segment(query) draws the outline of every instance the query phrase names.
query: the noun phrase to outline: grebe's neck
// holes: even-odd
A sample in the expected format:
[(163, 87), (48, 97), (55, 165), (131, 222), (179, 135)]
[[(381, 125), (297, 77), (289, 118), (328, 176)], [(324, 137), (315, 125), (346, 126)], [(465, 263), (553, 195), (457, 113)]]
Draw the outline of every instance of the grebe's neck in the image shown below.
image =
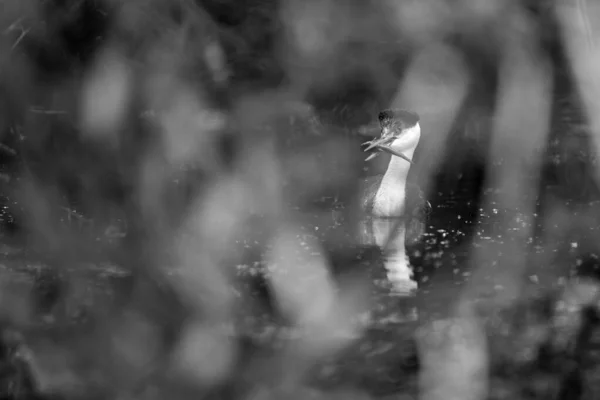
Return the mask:
[[(399, 157), (391, 156), (387, 169), (383, 176), (374, 200), (373, 209), (373, 214), (379, 217), (397, 217), (402, 216), (404, 212), (406, 183), (411, 164), (405, 160)], [(420, 138), (420, 128), (418, 124), (416, 126), (406, 131), (389, 146), (395, 150), (402, 153), (410, 159), (412, 159)]]
[[(412, 160), (414, 153), (419, 142), (421, 133), (418, 122), (415, 126), (403, 132), (390, 146), (394, 150), (405, 155), (408, 158)], [(389, 163), (388, 167), (384, 176), (390, 179), (394, 179), (399, 183), (406, 183), (407, 176), (411, 166), (412, 165), (400, 157), (392, 156)]]
[[(393, 179), (399, 182), (405, 182), (409, 172), (411, 166), (412, 165), (405, 160), (399, 157), (391, 156), (390, 161), (386, 170), (384, 177), (388, 177), (389, 179)], [(412, 160), (416, 147), (408, 149), (405, 147), (395, 146), (393, 143), (390, 147), (395, 150), (402, 153), (408, 158)]]
[(420, 125), (417, 123), (416, 125), (403, 131), (401, 135), (394, 140), (391, 144), (390, 147), (399, 152), (404, 153), (407, 157), (412, 159), (415, 150), (419, 142), (421, 134)]

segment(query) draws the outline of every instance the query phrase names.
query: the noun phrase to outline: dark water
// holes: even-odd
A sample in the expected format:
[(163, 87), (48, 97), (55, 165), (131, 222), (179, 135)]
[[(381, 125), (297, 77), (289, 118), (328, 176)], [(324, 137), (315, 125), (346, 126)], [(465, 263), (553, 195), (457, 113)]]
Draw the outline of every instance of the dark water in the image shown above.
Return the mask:
[[(585, 116), (575, 95), (566, 96), (559, 93), (554, 100), (551, 127), (546, 150), (542, 157), (541, 174), (538, 188), (531, 188), (530, 200), (534, 205), (535, 214), (528, 226), (522, 226), (532, 232), (524, 249), (526, 265), (520, 272), (522, 279), (551, 287), (563, 278), (578, 274), (597, 277), (599, 268), (597, 238), (599, 188), (594, 178), (597, 166), (590, 141), (590, 133), (585, 124)], [(432, 209), (427, 219), (426, 232), (418, 244), (410, 245), (409, 253), (420, 283), (420, 303), (423, 309), (444, 310), (452, 306), (476, 269), (486, 264), (491, 271), (507, 268), (505, 253), (511, 251), (514, 238), (510, 231), (497, 230), (505, 215), (519, 214), (519, 210), (503, 210), (501, 205), (484, 205), (482, 200), (495, 190), (486, 181), (486, 153), (469, 152), (459, 163), (449, 157), (440, 168), (428, 197)], [(475, 147), (459, 128), (453, 145), (459, 148)], [(478, 265), (474, 265), (472, 258), (477, 246), (491, 249), (485, 260), (477, 260)], [(490, 275), (489, 290), (493, 292), (494, 282)], [(481, 134), (490, 128), (483, 126)], [(452, 154), (451, 147), (446, 154)]]

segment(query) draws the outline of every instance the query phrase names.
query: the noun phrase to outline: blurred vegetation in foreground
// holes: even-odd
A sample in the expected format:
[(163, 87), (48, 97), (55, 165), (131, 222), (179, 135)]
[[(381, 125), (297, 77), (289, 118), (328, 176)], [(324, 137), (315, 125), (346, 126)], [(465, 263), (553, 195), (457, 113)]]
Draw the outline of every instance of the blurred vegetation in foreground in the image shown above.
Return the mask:
[[(493, 399), (599, 399), (598, 265), (600, 220), (596, 156), (600, 141), (600, 3), (589, 0), (407, 0), (403, 1), (315, 0), (4, 0), (0, 8), (0, 184), (2, 234), (0, 244), (0, 397), (8, 399), (198, 399), (354, 398)], [(364, 168), (360, 131), (388, 106), (418, 111), (424, 134), (410, 175), (433, 206), (422, 241), (410, 245), (411, 260), (420, 283), (418, 324), (393, 324), (398, 305), (382, 283), (381, 251), (360, 244), (353, 232), (364, 215), (354, 206)], [(369, 309), (373, 318), (369, 324), (355, 322)]]

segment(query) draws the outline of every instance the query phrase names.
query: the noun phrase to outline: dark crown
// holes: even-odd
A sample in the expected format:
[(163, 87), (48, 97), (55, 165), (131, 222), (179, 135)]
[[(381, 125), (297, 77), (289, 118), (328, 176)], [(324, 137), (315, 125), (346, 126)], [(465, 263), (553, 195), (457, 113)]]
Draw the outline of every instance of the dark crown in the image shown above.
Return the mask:
[(410, 128), (414, 126), (418, 123), (420, 119), (418, 114), (414, 112), (409, 111), (400, 109), (387, 109), (380, 112), (378, 117), (381, 128), (388, 127), (396, 127), (402, 130)]

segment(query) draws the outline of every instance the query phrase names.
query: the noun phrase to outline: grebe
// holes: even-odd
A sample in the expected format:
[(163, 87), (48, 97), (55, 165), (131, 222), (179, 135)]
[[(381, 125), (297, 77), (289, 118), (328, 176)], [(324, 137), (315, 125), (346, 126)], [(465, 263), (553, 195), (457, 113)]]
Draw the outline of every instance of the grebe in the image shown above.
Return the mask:
[[(363, 242), (370, 244), (374, 243), (384, 251), (388, 279), (392, 282), (395, 291), (401, 295), (412, 295), (417, 288), (417, 283), (413, 278), (413, 274), (406, 251), (406, 238), (412, 236), (411, 230), (414, 226), (415, 214), (417, 207), (408, 198), (414, 198), (413, 193), (407, 196), (407, 189), (411, 191), (418, 190), (415, 185), (406, 184), (413, 157), (421, 136), (421, 132), (418, 114), (410, 111), (394, 109), (380, 111), (378, 118), (381, 131), (380, 137), (365, 143), (367, 151), (375, 150), (365, 161), (373, 160), (382, 150), (392, 155), (385, 172), (365, 179), (361, 197), (362, 207), (366, 214), (361, 235)], [(417, 198), (424, 200), (419, 191)]]

